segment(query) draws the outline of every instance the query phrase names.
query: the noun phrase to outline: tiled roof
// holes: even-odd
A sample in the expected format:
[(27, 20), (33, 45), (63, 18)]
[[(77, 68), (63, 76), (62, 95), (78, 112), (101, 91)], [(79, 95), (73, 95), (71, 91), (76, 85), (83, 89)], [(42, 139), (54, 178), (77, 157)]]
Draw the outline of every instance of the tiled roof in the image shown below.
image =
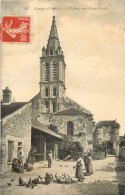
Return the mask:
[[(54, 115), (86, 115), (86, 113), (84, 112), (71, 107), (71, 108), (66, 109), (55, 113), (52, 114)], [(90, 113), (89, 115), (91, 116)]]
[(38, 121), (36, 120), (32, 120), (32, 127), (41, 131), (45, 133), (53, 136), (57, 138), (61, 139), (61, 135), (58, 134), (49, 129), (49, 128)]
[[(75, 109), (79, 110), (87, 114), (92, 115), (90, 111), (80, 105), (73, 100), (66, 96), (63, 97), (59, 99), (61, 99), (61, 104), (64, 105), (65, 108), (71, 108), (71, 107)], [(35, 99), (40, 98), (40, 92), (29, 101), (33, 102), (34, 100)]]
[(13, 102), (15, 103), (5, 104), (1, 105), (1, 119), (5, 117), (10, 114), (11, 114), (22, 107), (28, 103), (29, 102)]
[(120, 127), (119, 123), (118, 123), (114, 120), (108, 120), (106, 121), (100, 121), (96, 124), (96, 128), (101, 128), (103, 126), (111, 126), (115, 128), (119, 128)]
[(36, 98), (40, 98), (40, 91), (38, 94), (33, 97), (30, 101), (31, 102), (35, 100)]
[(87, 114), (91, 114), (92, 115), (90, 111), (80, 105), (73, 100), (66, 96), (61, 98), (62, 102), (63, 105), (68, 108), (72, 108), (71, 107), (79, 110)]

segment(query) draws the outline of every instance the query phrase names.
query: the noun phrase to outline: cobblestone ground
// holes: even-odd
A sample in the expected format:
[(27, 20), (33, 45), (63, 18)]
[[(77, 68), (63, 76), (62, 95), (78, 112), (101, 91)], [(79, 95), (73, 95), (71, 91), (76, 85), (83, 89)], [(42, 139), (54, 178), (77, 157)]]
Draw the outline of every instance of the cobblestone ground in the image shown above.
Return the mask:
[[(106, 169), (107, 165), (112, 165), (117, 163), (115, 157), (108, 157), (104, 160), (99, 160), (93, 161), (94, 174), (90, 176), (85, 176), (85, 180), (82, 182), (73, 183), (69, 184), (64, 184), (52, 183), (48, 185), (42, 184), (38, 184), (35, 188), (31, 189), (27, 188), (24, 186), (19, 186), (18, 182), (18, 178), (21, 176), (25, 181), (28, 181), (30, 177), (34, 179), (39, 175), (43, 177), (44, 177), (46, 172), (49, 172), (53, 174), (58, 173), (66, 173), (70, 174), (75, 175), (75, 170), (73, 167), (76, 163), (77, 162), (65, 161), (67, 162), (61, 161), (53, 161), (52, 168), (47, 168), (47, 162), (41, 163), (43, 162), (37, 163), (34, 165), (34, 169), (30, 172), (24, 172), (23, 174), (13, 173), (12, 173), (10, 169), (7, 174), (5, 174), (3, 179), (2, 180), (1, 185), (2, 195), (85, 195), (115, 195), (119, 195), (117, 194), (123, 195), (125, 194), (124, 190), (125, 172), (121, 171), (116, 172), (114, 168), (110, 169)], [(11, 183), (11, 185), (7, 187), (7, 183)], [(13, 179), (13, 181), (10, 180)], [(119, 188), (120, 185), (120, 190)]]

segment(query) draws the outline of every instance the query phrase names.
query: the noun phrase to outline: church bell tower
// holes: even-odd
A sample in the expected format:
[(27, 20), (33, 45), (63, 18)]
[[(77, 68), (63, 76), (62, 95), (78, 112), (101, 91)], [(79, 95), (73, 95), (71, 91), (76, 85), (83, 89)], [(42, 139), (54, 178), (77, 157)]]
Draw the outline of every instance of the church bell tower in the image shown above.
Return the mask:
[(61, 47), (60, 44), (58, 36), (57, 29), (56, 25), (55, 16), (53, 16), (53, 19), (49, 37), (48, 41), (47, 46), (42, 48), (42, 57), (40, 57), (40, 93), (42, 106), (41, 109), (46, 113), (51, 113), (56, 112), (60, 110), (60, 100), (65, 94), (65, 71), (66, 65), (65, 65), (63, 52)]

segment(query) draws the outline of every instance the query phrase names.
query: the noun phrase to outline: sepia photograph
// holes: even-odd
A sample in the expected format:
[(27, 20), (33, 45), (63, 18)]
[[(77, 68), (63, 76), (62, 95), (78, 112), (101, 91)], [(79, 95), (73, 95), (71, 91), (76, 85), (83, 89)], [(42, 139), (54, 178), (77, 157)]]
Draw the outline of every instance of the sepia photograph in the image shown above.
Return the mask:
[(44, 0), (0, 0), (0, 9), (1, 13), (0, 18), (0, 53), (1, 109), (0, 120), (1, 118), (0, 165), (0, 195), (125, 195), (125, 88), (125, 0)]

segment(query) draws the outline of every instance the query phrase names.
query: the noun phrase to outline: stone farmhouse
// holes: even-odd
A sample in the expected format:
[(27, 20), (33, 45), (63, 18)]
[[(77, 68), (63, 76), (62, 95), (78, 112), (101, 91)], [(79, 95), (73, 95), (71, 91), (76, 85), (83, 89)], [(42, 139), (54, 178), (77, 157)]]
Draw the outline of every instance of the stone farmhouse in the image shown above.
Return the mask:
[(102, 144), (104, 145), (106, 149), (106, 153), (109, 154), (113, 154), (118, 156), (119, 152), (119, 130), (120, 126), (119, 123), (116, 122), (116, 120), (111, 120), (107, 121), (100, 121), (96, 124), (94, 136), (95, 138), (95, 144), (97, 145)]
[(5, 90), (3, 90), (3, 100), (1, 108), (1, 124), (2, 144), (2, 160), (3, 170), (6, 170), (6, 166), (7, 162), (10, 163), (12, 162), (13, 158), (17, 158), (19, 149), (20, 150), (22, 150), (24, 160), (26, 160), (27, 157), (31, 147), (31, 111), (32, 107), (31, 102), (11, 102), (11, 91), (7, 86)]

